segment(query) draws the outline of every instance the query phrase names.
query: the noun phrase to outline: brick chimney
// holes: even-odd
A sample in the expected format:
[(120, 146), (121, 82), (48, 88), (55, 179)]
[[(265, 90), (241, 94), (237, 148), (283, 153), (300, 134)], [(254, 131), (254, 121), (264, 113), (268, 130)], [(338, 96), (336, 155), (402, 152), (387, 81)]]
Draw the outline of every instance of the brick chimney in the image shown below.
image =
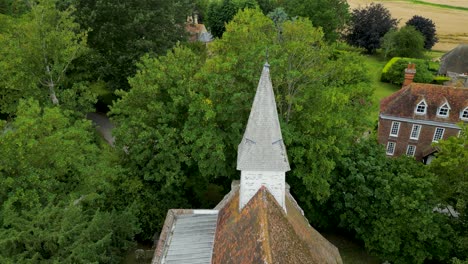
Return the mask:
[(414, 63), (409, 63), (407, 69), (406, 67), (405, 72), (404, 81), (402, 87), (404, 87), (412, 83), (416, 72), (415, 65)]

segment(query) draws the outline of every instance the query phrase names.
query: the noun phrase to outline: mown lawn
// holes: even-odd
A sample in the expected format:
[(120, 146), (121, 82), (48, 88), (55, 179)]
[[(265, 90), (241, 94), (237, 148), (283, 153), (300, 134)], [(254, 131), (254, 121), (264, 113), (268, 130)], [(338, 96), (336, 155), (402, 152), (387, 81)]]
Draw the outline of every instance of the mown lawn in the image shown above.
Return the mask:
[(373, 107), (371, 117), (374, 121), (378, 119), (379, 109), (379, 101), (383, 98), (397, 91), (400, 87), (392, 84), (380, 82), (381, 71), (387, 62), (387, 60), (382, 58), (378, 55), (364, 55), (365, 62), (368, 67), (371, 80), (371, 85), (375, 88), (374, 92), (373, 101)]

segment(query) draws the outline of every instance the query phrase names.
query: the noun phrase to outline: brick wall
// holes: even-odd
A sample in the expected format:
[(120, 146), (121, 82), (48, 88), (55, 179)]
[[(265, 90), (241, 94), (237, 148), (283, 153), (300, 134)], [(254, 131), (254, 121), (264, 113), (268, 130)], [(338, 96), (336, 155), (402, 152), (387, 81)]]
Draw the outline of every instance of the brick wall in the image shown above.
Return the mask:
[[(389, 141), (391, 142), (395, 142), (396, 144), (395, 150), (393, 156), (406, 155), (408, 145), (412, 145), (416, 146), (415, 157), (416, 159), (421, 161), (423, 157), (423, 153), (427, 153), (428, 148), (431, 146), (435, 131), (437, 126), (421, 125), (421, 129), (418, 140), (409, 139), (412, 129), (414, 123), (400, 121), (400, 128), (397, 137), (389, 135), (393, 120), (379, 119), (378, 138), (378, 142), (386, 147)], [(448, 128), (444, 127), (440, 126), (440, 127), (445, 129), (443, 139), (445, 139), (451, 136), (457, 136), (460, 129)]]

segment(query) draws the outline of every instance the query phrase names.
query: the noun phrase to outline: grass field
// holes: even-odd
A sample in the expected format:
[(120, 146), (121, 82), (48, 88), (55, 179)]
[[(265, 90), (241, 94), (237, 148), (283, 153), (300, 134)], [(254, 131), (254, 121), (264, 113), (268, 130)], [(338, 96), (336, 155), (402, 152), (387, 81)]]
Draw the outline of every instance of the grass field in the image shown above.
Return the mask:
[(373, 107), (371, 115), (372, 120), (377, 120), (378, 118), (379, 109), (378, 108), (380, 100), (398, 90), (401, 87), (396, 85), (380, 82), (381, 71), (387, 62), (387, 60), (382, 58), (378, 55), (366, 55), (364, 61), (368, 68), (371, 79), (371, 84), (375, 89), (373, 99)]
[(432, 19), (436, 26), (437, 34), (439, 38), (439, 42), (433, 48), (434, 50), (447, 51), (452, 49), (461, 43), (468, 43), (468, 0), (384, 0), (380, 1), (368, 0), (347, 0), (352, 9), (365, 6), (373, 2), (378, 2), (383, 4), (391, 13), (393, 17), (400, 20), (399, 26), (404, 25), (412, 16), (417, 15)]

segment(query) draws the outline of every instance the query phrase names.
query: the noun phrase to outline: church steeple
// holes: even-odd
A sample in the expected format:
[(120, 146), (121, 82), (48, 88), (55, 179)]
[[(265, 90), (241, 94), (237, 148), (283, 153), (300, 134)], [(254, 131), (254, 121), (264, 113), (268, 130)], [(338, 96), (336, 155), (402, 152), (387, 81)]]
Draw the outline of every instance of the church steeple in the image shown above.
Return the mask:
[(245, 132), (242, 141), (239, 145), (238, 149), (237, 170), (262, 171), (281, 171), (285, 172), (290, 170), (286, 149), (283, 142), (272, 84), (269, 72), (269, 64), (265, 63), (257, 89)]
[(269, 69), (269, 64), (265, 63), (259, 82), (245, 132), (242, 140), (238, 148), (237, 169), (241, 171), (240, 203), (238, 208), (242, 209), (261, 187), (265, 186), (281, 206), (285, 209), (284, 201), (285, 197), (285, 172), (290, 170), (285, 146), (283, 142), (281, 131)]

